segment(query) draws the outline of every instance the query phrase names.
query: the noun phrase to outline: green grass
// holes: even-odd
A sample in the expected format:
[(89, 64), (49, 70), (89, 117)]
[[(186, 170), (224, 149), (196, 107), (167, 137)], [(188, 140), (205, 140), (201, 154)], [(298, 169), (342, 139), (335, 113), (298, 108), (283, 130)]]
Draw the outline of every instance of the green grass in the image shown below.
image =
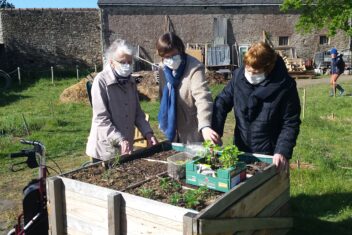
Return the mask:
[[(291, 171), (291, 206), (296, 225), (290, 234), (349, 234), (352, 229), (352, 160), (351, 156), (352, 148), (352, 97), (347, 96), (334, 98), (328, 97), (328, 89), (325, 84), (306, 88), (307, 96), (305, 114), (297, 144), (291, 163), (298, 161), (311, 164), (314, 169), (296, 169)], [(73, 78), (62, 79), (55, 82), (55, 87), (47, 77), (38, 80), (24, 81), (23, 85), (8, 93), (0, 95), (0, 199), (20, 202), (22, 189), (28, 181), (36, 176), (36, 170), (30, 169), (15, 173), (9, 171), (8, 167), (11, 162), (8, 157), (8, 153), (17, 151), (25, 147), (20, 145), (18, 140), (22, 138), (40, 140), (46, 145), (48, 156), (56, 161), (65, 172), (78, 167), (87, 160), (84, 152), (91, 121), (91, 107), (85, 104), (63, 104), (59, 102), (59, 97), (62, 91), (77, 81)], [(143, 109), (150, 114), (151, 124), (159, 139), (163, 139), (162, 134), (157, 129), (157, 114), (159, 106), (157, 102), (142, 102)], [(15, 219), (15, 214), (11, 208), (6, 208), (0, 216), (0, 232), (6, 230)], [(232, 111), (228, 118), (225, 129), (224, 143), (231, 143), (234, 124)], [(211, 88), (214, 97), (224, 86), (218, 85)], [(29, 136), (24, 127), (23, 114), (29, 127)], [(351, 92), (352, 82), (345, 84), (347, 92)], [(52, 161), (47, 161), (51, 167), (55, 167)], [(302, 89), (299, 94), (302, 98)]]

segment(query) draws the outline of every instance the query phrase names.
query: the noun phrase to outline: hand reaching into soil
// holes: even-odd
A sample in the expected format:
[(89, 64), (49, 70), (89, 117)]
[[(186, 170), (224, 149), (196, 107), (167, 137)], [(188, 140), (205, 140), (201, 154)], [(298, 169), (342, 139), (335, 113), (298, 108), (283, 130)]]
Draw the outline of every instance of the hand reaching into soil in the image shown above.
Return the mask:
[(205, 139), (203, 140), (209, 140), (213, 143), (215, 144), (219, 144), (221, 143), (221, 139), (219, 135), (213, 130), (209, 127), (205, 127), (201, 129), (203, 138)]
[(149, 134), (146, 134), (147, 143), (148, 147), (150, 147), (157, 144), (158, 142), (158, 141), (155, 136), (151, 133), (147, 133)]
[(121, 149), (121, 155), (127, 154), (131, 154), (132, 152), (132, 146), (130, 142), (126, 140), (122, 140), (120, 143)]
[(273, 162), (276, 166), (279, 171), (282, 172), (288, 173), (289, 162), (288, 161), (283, 155), (279, 154), (274, 154), (273, 158)]

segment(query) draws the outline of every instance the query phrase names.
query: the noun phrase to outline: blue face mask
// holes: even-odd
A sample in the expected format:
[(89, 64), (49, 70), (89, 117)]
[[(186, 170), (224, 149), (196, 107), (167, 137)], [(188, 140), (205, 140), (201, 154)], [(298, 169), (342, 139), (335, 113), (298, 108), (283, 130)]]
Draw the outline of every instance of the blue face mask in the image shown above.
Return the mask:
[(181, 56), (179, 55), (174, 55), (173, 57), (169, 58), (164, 58), (163, 60), (163, 64), (167, 66), (168, 67), (173, 70), (177, 70), (180, 65), (182, 61)]

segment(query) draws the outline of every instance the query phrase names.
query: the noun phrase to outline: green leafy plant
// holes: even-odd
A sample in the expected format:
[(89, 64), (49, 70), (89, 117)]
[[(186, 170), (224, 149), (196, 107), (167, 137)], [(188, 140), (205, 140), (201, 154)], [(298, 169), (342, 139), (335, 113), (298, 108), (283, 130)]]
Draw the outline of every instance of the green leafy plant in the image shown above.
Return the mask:
[(183, 199), (185, 203), (185, 206), (188, 208), (194, 208), (200, 203), (198, 199), (198, 196), (196, 190), (191, 190), (187, 191), (183, 196)]
[(207, 140), (202, 143), (203, 146), (206, 150), (203, 155), (205, 158), (207, 164), (212, 165), (216, 160), (216, 152), (221, 150), (221, 147), (217, 145), (212, 143), (210, 140)]
[(181, 184), (180, 183), (176, 181), (172, 181), (171, 185), (176, 191), (182, 188)]
[(155, 193), (154, 194), (154, 190), (147, 188), (143, 188), (145, 187), (142, 188), (141, 187), (138, 191), (141, 196), (147, 198), (151, 198), (153, 197)]
[(111, 176), (112, 173), (110, 168), (106, 169), (102, 174), (102, 179), (107, 180), (109, 180)]
[(170, 203), (173, 205), (177, 205), (181, 199), (182, 197), (180, 193), (174, 192), (176, 193), (173, 193), (170, 197)]
[(159, 184), (160, 188), (164, 191), (168, 191), (170, 187), (170, 183), (168, 178), (161, 178), (159, 182)]
[(229, 168), (233, 166), (235, 166), (238, 161), (238, 155), (241, 154), (241, 153), (235, 145), (230, 145), (223, 148), (222, 154), (219, 159), (220, 162), (224, 168)]
[(198, 200), (203, 200), (208, 192), (209, 192), (209, 188), (208, 190), (207, 186), (203, 186), (199, 187), (196, 191), (195, 189), (195, 193), (196, 195)]
[(120, 159), (121, 161), (120, 157), (121, 156), (117, 154), (113, 160), (111, 166), (111, 168), (113, 168), (119, 165), (120, 163)]

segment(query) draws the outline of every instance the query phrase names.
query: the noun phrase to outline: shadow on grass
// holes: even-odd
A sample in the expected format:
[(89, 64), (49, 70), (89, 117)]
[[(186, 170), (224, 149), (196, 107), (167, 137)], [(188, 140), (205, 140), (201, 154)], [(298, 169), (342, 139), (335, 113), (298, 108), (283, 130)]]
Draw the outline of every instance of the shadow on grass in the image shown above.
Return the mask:
[(333, 222), (320, 219), (321, 217), (328, 218), (334, 218), (339, 217), (339, 215), (344, 209), (349, 208), (351, 211), (352, 203), (352, 192), (350, 193), (337, 193), (318, 195), (314, 196), (308, 195), (300, 195), (291, 198), (292, 213), (294, 217), (294, 229), (289, 233), (290, 235), (315, 234), (332, 234), (347, 235), (351, 234), (352, 228), (352, 219), (351, 215), (343, 216), (347, 218), (341, 218), (338, 222)]

